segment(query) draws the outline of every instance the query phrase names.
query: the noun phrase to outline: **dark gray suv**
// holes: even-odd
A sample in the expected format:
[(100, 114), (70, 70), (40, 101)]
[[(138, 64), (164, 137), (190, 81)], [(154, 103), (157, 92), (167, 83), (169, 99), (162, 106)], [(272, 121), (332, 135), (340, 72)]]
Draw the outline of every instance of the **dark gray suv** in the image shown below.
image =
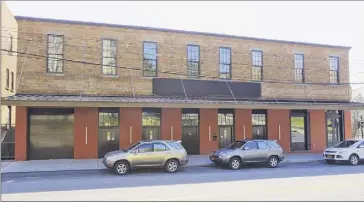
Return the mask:
[(242, 141), (236, 141), (224, 148), (211, 153), (209, 157), (211, 161), (218, 165), (222, 165), (224, 164), (229, 166), (229, 168), (235, 170), (241, 168), (243, 163), (267, 163), (269, 167), (273, 168), (277, 167), (280, 162), (283, 161), (284, 157), (283, 150), (279, 144), (275, 141), (269, 140), (244, 140)]

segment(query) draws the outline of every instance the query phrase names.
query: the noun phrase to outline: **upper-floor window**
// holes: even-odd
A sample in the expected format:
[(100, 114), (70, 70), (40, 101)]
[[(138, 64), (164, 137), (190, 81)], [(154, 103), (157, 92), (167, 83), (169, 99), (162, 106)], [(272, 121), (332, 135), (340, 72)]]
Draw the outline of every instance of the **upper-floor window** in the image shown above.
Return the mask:
[(144, 57), (143, 62), (143, 76), (150, 77), (156, 77), (157, 75), (157, 43), (153, 42), (144, 42), (143, 45), (143, 53)]
[(102, 42), (102, 74), (107, 75), (115, 75), (116, 73), (117, 56), (116, 55), (116, 40), (108, 39), (103, 39)]
[(10, 74), (9, 76), (10, 72), (9, 74), (9, 69), (6, 69), (6, 89), (9, 89), (10, 82), (9, 80)]
[(198, 45), (188, 45), (187, 48), (187, 74), (189, 78), (198, 78), (200, 74), (200, 49)]
[(263, 53), (262, 51), (254, 50), (252, 52), (252, 80), (257, 81), (262, 81), (263, 73)]
[(61, 73), (64, 71), (63, 69), (63, 65), (64, 49), (63, 51), (64, 45), (64, 37), (61, 35), (51, 35), (51, 34), (47, 36), (47, 72), (52, 73)]
[(11, 72), (11, 85), (10, 88), (12, 92), (14, 89), (14, 72)]
[(13, 55), (13, 40), (14, 42), (13, 35), (10, 33), (8, 33), (8, 35), (9, 39), (8, 37), (9, 42), (8, 53), (11, 55)]
[(294, 55), (295, 63), (294, 71), (295, 75), (295, 82), (298, 83), (303, 83), (304, 81), (304, 55), (302, 54), (296, 54)]
[(222, 47), (219, 49), (220, 61), (220, 67), (219, 78), (222, 79), (231, 79), (232, 76), (231, 71), (231, 49), (229, 48)]
[(339, 83), (339, 57), (334, 57), (330, 56), (329, 58), (330, 68), (330, 83)]

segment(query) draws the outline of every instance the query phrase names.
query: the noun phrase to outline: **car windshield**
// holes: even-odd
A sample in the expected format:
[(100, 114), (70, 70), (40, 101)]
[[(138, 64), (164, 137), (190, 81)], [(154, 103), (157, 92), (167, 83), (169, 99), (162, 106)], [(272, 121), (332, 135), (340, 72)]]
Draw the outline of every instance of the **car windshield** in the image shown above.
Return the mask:
[(353, 140), (348, 140), (340, 142), (333, 147), (335, 148), (348, 148), (354, 144), (358, 142), (359, 141)]
[(134, 144), (128, 148), (127, 149), (123, 149), (123, 151), (128, 152), (130, 151), (139, 145), (140, 145), (139, 141), (138, 143)]
[(247, 143), (244, 141), (236, 141), (226, 147), (229, 149), (239, 149), (245, 144)]

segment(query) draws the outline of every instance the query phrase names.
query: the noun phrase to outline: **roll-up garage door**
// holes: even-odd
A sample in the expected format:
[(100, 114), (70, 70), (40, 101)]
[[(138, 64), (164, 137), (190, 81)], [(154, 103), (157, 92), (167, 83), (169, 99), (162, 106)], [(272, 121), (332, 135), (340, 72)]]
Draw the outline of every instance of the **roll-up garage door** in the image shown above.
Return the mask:
[(34, 109), (29, 109), (29, 147), (28, 152), (29, 156), (28, 160), (51, 159), (66, 159), (74, 157), (74, 137), (73, 133), (74, 129), (74, 109), (49, 109), (51, 108), (43, 109), (36, 109), (32, 108)]

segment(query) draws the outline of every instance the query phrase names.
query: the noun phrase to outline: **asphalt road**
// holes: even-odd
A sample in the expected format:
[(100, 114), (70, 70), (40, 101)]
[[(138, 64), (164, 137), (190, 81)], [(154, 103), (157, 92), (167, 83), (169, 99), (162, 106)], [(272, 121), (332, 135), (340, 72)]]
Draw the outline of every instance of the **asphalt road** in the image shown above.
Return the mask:
[(274, 169), (257, 166), (252, 166), (236, 171), (213, 167), (204, 167), (184, 168), (178, 173), (170, 174), (158, 169), (136, 171), (127, 176), (117, 176), (107, 171), (50, 172), (19, 174), (4, 174), (2, 178), (2, 200), (39, 200), (43, 201), (52, 200), (121, 200), (125, 201), (136, 200), (170, 200), (175, 201), (180, 200), (212, 200), (216, 201), (237, 200), (288, 200), (355, 200), (362, 201), (364, 197), (364, 164), (354, 167), (346, 165), (328, 165), (318, 162), (302, 164), (286, 164)]

